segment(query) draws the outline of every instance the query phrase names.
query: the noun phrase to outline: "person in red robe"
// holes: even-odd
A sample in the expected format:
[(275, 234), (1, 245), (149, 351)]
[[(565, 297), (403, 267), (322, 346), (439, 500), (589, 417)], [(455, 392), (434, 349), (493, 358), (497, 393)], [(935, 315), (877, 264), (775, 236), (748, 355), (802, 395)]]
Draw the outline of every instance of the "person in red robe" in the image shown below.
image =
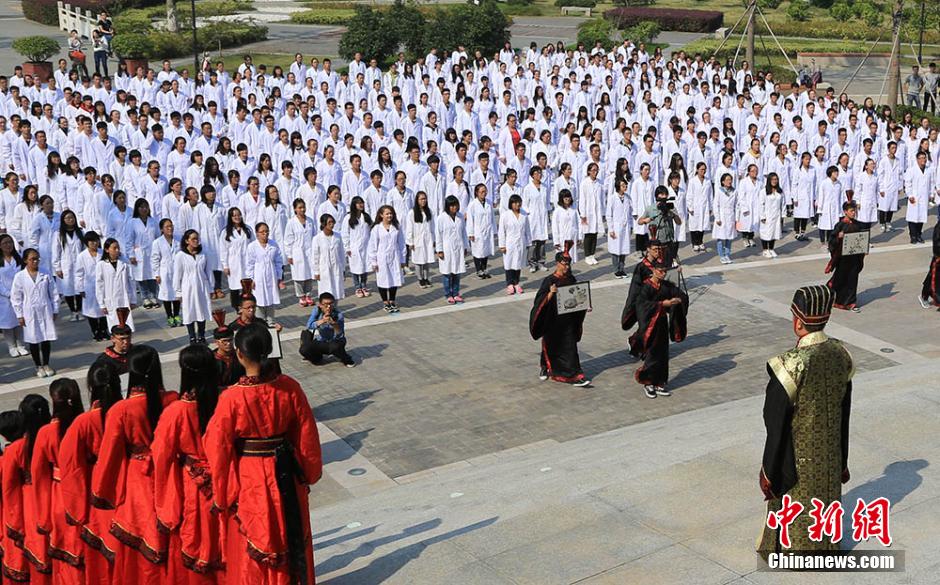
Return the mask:
[(264, 325), (252, 324), (241, 328), (235, 335), (236, 354), (247, 375), (221, 393), (215, 413), (207, 426), (204, 443), (213, 481), (214, 506), (227, 516), (229, 534), (238, 525), (232, 537), (234, 545), (227, 548), (227, 582), (232, 584), (275, 585), (315, 585), (312, 534), (309, 520), (308, 487), (320, 479), (322, 472), (321, 449), (314, 415), (300, 384), (288, 376), (275, 373), (267, 359), (272, 349), (271, 334)]
[(158, 528), (154, 498), (154, 481), (151, 448), (153, 432), (165, 407), (177, 399), (177, 393), (163, 390), (163, 380), (159, 356), (156, 350), (146, 345), (132, 347), (128, 355), (129, 376), (127, 398), (112, 406), (106, 420), (98, 460), (93, 470), (91, 489), (93, 506), (115, 510), (110, 531), (120, 542), (113, 574), (114, 582), (135, 585), (159, 585), (166, 582), (167, 535)]
[(183, 585), (212, 585), (225, 583), (222, 562), (221, 517), (212, 511), (212, 480), (203, 446), (202, 436), (215, 409), (219, 395), (215, 357), (207, 346), (191, 345), (180, 351), (179, 360), (181, 375), (179, 391), (181, 398), (165, 409), (155, 430), (152, 448), (155, 478), (155, 497), (158, 521), (170, 534), (168, 566), (168, 582)]
[(107, 362), (98, 362), (91, 367), (87, 375), (86, 384), (89, 391), (91, 404), (90, 410), (78, 415), (65, 433), (59, 447), (59, 468), (63, 510), (68, 523), (78, 528), (83, 545), (82, 556), (85, 585), (110, 585), (113, 581), (113, 569), (118, 543), (115, 537), (109, 532), (114, 514), (114, 510), (91, 507), (90, 491), (93, 468), (99, 454), (106, 419), (112, 406), (122, 400), (119, 373)]
[[(17, 488), (11, 488), (11, 495), (2, 494), (2, 529), (0, 529), (0, 545), (2, 553), (2, 582), (7, 583), (29, 582), (29, 567), (23, 549), (16, 544), (18, 521), (22, 514), (22, 491)], [(8, 443), (7, 447), (0, 458), (0, 490), (5, 492), (6, 488), (4, 469), (8, 460), (19, 458), (24, 442), (22, 438), (25, 432), (22, 415), (17, 409), (0, 413), (0, 434)]]
[(39, 429), (50, 422), (51, 416), (48, 401), (40, 395), (30, 394), (23, 398), (19, 406), (23, 421), (24, 436), (13, 443), (4, 455), (2, 495), (5, 528), (8, 536), (16, 547), (20, 548), (27, 561), (26, 580), (34, 584), (52, 584), (51, 567), (48, 555), (49, 536), (39, 531), (39, 518), (31, 473), (31, 464)]
[(52, 582), (56, 585), (84, 585), (82, 563), (82, 545), (79, 528), (66, 522), (61, 489), (61, 471), (59, 465), (59, 453), (61, 439), (76, 417), (84, 411), (80, 389), (77, 383), (72, 378), (60, 378), (52, 381), (49, 392), (52, 403), (52, 421), (38, 430), (33, 451), (31, 471), (39, 531), (49, 537), (48, 555), (52, 565)]

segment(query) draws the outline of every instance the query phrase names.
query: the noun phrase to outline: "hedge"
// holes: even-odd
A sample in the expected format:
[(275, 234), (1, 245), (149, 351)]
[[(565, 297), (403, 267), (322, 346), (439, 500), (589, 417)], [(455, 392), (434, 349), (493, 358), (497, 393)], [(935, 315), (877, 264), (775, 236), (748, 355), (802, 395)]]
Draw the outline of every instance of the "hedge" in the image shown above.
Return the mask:
[(656, 23), (661, 30), (691, 32), (713, 32), (723, 26), (723, 12), (709, 11), (637, 7), (629, 7), (609, 10), (604, 13), (604, 17), (612, 21), (617, 27), (622, 29), (634, 26), (643, 21), (651, 21)]
[(290, 21), (296, 24), (317, 25), (345, 25), (349, 23), (355, 15), (355, 11), (347, 8), (318, 8), (290, 14)]
[[(267, 34), (268, 27), (247, 22), (216, 22), (197, 27), (198, 51), (217, 50), (220, 46), (224, 48), (235, 47), (263, 40)], [(193, 49), (191, 31), (187, 30), (176, 33), (152, 30), (142, 35), (139, 44), (135, 38), (135, 45), (146, 49), (144, 54), (139, 56), (152, 60), (193, 55)], [(115, 36), (116, 46), (121, 46), (120, 33)]]
[(555, 0), (554, 5), (557, 7), (575, 7), (594, 8), (596, 5), (596, 0)]

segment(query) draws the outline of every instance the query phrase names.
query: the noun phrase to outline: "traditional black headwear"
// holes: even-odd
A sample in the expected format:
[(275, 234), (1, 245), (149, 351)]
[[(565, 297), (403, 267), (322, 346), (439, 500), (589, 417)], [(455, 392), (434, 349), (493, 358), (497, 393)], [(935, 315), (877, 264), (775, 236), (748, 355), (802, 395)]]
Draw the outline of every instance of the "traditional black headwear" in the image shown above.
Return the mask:
[(252, 292), (253, 280), (249, 278), (245, 278), (240, 280), (241, 287), (242, 291), (241, 296), (246, 297), (252, 296)]
[(126, 323), (130, 313), (130, 309), (127, 307), (118, 307), (116, 310), (116, 316), (119, 323), (111, 327), (111, 336), (120, 335), (132, 335), (132, 330)]
[(799, 320), (808, 325), (825, 325), (830, 317), (834, 301), (834, 295), (832, 289), (824, 285), (813, 285), (800, 288), (795, 291), (791, 306), (791, 311)]
[(570, 250), (573, 247), (574, 243), (572, 240), (566, 240), (564, 244), (564, 250), (556, 253), (555, 258), (555, 262), (561, 262), (562, 260), (571, 261)]
[(842, 206), (843, 211), (845, 211), (849, 209), (857, 209), (858, 205), (854, 200), (849, 200), (845, 202), (844, 202)]
[(666, 243), (659, 240), (655, 238), (648, 240), (648, 244), (647, 247), (662, 247), (666, 245)]
[(213, 336), (216, 340), (233, 338), (234, 332), (225, 324), (225, 309), (217, 309), (212, 312), (212, 316), (218, 327), (214, 331)]

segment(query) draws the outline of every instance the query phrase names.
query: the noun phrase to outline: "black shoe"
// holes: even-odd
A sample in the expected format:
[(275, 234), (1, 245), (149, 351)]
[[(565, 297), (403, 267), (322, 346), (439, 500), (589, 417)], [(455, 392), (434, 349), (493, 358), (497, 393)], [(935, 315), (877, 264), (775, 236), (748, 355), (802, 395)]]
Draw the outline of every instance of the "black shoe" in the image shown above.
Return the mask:
[(546, 368), (541, 368), (539, 375), (539, 380), (544, 381), (548, 379), (548, 372)]
[(197, 339), (197, 343), (201, 345), (208, 345), (205, 337), (200, 337)]
[(344, 365), (349, 368), (352, 368), (356, 366), (356, 364), (354, 360), (350, 357), (346, 358), (348, 359), (343, 360)]
[(671, 396), (672, 392), (664, 387), (665, 386), (658, 386), (660, 387), (656, 387), (656, 392), (658, 396)]
[(655, 387), (651, 385), (644, 385), (644, 391), (647, 398), (654, 399), (656, 398), (657, 394)]

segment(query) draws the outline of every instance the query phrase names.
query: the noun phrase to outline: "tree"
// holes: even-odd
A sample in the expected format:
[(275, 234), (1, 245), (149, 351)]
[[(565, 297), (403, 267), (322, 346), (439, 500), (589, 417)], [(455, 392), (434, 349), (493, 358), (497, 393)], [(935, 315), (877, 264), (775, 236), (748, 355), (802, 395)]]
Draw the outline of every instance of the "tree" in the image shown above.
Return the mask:
[(170, 32), (178, 32), (179, 29), (176, 2), (176, 0), (166, 0), (166, 5), (167, 21), (166, 30)]
[(501, 11), (494, 0), (481, 0), (478, 5), (472, 2), (445, 10), (439, 8), (427, 25), (424, 44), (426, 48), (435, 47), (443, 51), (463, 45), (469, 53), (479, 50), (485, 55), (490, 55), (500, 50), (510, 38), (509, 27), (510, 21)]
[(360, 5), (356, 7), (356, 12), (347, 27), (347, 31), (342, 35), (339, 45), (339, 55), (347, 60), (351, 60), (356, 53), (360, 52), (368, 59), (373, 58), (380, 62), (386, 61), (389, 56), (393, 55), (398, 44), (391, 36), (391, 32), (385, 28), (383, 17), (381, 13), (367, 6)]
[(392, 7), (383, 14), (383, 22), (396, 43), (395, 51), (403, 48), (414, 57), (424, 53), (424, 41), (426, 22), (424, 15), (412, 4), (405, 4), (400, 0), (396, 0)]

